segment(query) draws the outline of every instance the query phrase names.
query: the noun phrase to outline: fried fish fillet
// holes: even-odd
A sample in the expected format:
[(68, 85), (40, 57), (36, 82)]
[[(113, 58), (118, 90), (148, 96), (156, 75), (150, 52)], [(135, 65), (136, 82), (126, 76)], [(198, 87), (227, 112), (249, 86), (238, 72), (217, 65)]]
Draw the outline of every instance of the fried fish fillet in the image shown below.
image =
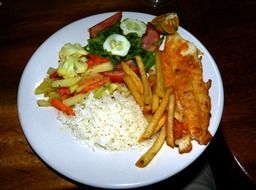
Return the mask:
[(191, 151), (192, 147), (191, 140), (196, 140), (200, 144), (207, 144), (212, 137), (208, 129), (211, 115), (210, 113), (211, 107), (211, 102), (209, 94), (209, 89), (211, 85), (211, 79), (206, 82), (203, 81), (201, 59), (201, 52), (190, 42), (184, 39), (176, 32), (175, 34), (167, 36), (164, 49), (161, 53), (161, 59), (164, 77), (164, 83), (165, 87), (173, 87), (177, 106), (184, 117), (181, 121), (175, 121), (174, 133), (175, 143), (178, 147), (180, 152), (182, 153)]

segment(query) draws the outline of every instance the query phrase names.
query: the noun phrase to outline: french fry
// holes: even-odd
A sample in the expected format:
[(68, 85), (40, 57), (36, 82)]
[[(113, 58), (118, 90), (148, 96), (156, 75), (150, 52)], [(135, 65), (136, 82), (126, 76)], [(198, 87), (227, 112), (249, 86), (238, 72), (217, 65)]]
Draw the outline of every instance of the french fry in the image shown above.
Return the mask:
[(159, 102), (160, 102), (159, 96), (157, 96), (157, 95), (153, 93), (152, 98), (152, 113), (155, 113), (159, 106)]
[(143, 94), (143, 90), (144, 91), (142, 82), (138, 75), (126, 64), (125, 63), (121, 63), (123, 71), (128, 75), (130, 76), (134, 83), (134, 84), (138, 89), (139, 93)]
[(168, 114), (167, 120), (166, 137), (166, 141), (167, 145), (168, 145), (173, 148), (174, 148), (174, 134), (173, 136), (174, 130), (174, 121), (175, 105), (175, 97), (173, 93), (170, 93), (169, 97)]
[(159, 132), (160, 129), (165, 125), (166, 125), (167, 121), (167, 113), (165, 112), (159, 121), (156, 127), (155, 127), (153, 131), (152, 136), (156, 134), (158, 132)]
[(146, 113), (151, 111), (152, 110), (151, 105), (144, 105), (143, 112)]
[(151, 73), (150, 73), (148, 77), (149, 84), (152, 89), (155, 85), (156, 83), (156, 75)]
[(141, 167), (146, 167), (151, 161), (159, 151), (164, 143), (165, 142), (166, 134), (166, 128), (164, 127), (162, 127), (158, 137), (156, 139), (152, 146), (142, 155), (136, 163), (135, 165), (138, 167), (143, 168)]
[(131, 93), (135, 99), (135, 100), (139, 105), (142, 109), (144, 106), (144, 104), (143, 99), (141, 95), (137, 90), (135, 86), (134, 87), (133, 82), (130, 76), (126, 75), (123, 78), (124, 81)]
[(144, 90), (144, 100), (145, 104), (147, 104), (151, 105), (152, 97), (152, 93), (149, 83), (149, 81), (148, 81), (145, 69), (144, 64), (140, 56), (135, 56), (135, 57), (139, 70), (142, 81), (143, 86)]
[(155, 59), (157, 60), (155, 60), (156, 76), (157, 80), (156, 81), (156, 94), (160, 97), (164, 97), (164, 88), (163, 73), (161, 65), (161, 62), (159, 52), (156, 52)]
[(169, 95), (171, 91), (171, 90), (169, 87), (166, 91), (164, 98), (163, 98), (159, 107), (155, 113), (154, 114), (152, 118), (144, 132), (141, 136), (140, 139), (140, 141), (144, 141), (142, 140), (147, 139), (151, 137), (154, 129), (157, 125), (162, 116), (165, 111), (168, 104)]
[(148, 122), (150, 122), (153, 116), (151, 113), (147, 112), (143, 114), (145, 115), (144, 116)]

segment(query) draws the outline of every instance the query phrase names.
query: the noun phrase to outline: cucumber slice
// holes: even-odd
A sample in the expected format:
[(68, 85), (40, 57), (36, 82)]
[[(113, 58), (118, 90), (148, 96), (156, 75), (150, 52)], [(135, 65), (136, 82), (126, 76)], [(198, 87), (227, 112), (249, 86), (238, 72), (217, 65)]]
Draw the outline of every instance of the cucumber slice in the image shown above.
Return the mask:
[(125, 36), (118, 34), (112, 34), (104, 41), (103, 46), (104, 50), (108, 51), (109, 52), (113, 55), (124, 56), (126, 56), (131, 46), (130, 42), (129, 42)]
[(143, 22), (135, 19), (127, 18), (125, 19), (121, 22), (120, 27), (122, 30), (124, 35), (126, 35), (130, 33), (138, 33), (136, 34), (140, 37), (144, 36), (143, 35), (146, 31), (147, 26), (145, 26), (147, 25)]

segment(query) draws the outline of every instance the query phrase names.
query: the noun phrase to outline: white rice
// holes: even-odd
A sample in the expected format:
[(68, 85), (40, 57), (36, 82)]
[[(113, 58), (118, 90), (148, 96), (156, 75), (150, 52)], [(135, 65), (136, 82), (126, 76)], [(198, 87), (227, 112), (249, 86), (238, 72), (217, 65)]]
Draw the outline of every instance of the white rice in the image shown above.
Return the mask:
[(58, 119), (62, 123), (64, 127), (71, 129), (73, 135), (80, 141), (88, 145), (93, 149), (98, 148), (110, 151), (122, 151), (130, 149), (141, 149), (150, 144), (152, 141), (147, 141), (139, 144), (138, 140), (141, 135), (148, 124), (140, 108), (131, 95), (127, 97), (123, 96), (119, 92), (115, 91), (112, 95), (106, 95), (99, 99), (94, 99), (92, 92), (85, 101), (81, 104), (75, 105), (74, 110), (77, 116), (67, 116), (60, 112)]

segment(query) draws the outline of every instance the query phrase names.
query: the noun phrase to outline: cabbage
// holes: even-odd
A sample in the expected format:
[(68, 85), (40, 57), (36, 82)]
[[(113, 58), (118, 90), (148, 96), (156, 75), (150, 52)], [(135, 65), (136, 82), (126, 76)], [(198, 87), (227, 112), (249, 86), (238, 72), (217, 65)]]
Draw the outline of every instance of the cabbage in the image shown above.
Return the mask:
[(59, 62), (59, 66), (57, 70), (58, 74), (64, 78), (68, 78), (73, 77), (77, 75), (86, 71), (87, 69), (87, 63), (86, 65), (87, 58), (85, 57), (88, 53), (80, 44), (76, 43), (72, 44), (70, 43), (66, 43), (61, 49), (59, 53), (59, 58), (60, 58)]

